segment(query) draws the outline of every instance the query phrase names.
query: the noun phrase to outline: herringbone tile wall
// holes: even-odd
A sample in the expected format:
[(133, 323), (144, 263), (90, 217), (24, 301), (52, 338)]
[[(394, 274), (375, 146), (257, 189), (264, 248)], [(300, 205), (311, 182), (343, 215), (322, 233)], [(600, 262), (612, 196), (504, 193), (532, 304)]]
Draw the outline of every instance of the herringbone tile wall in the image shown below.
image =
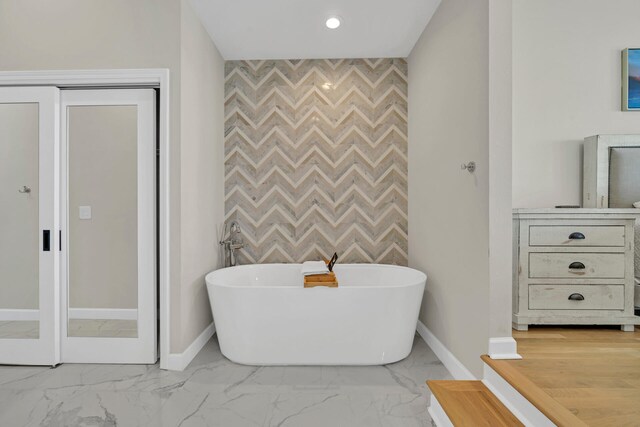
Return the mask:
[(225, 211), (228, 221), (235, 219), (240, 222), (246, 247), (239, 254), (240, 261), (254, 263), (279, 262), (299, 262), (339, 253), (341, 262), (374, 262), (407, 265), (407, 65), (405, 59), (357, 59), (353, 60), (230, 61), (225, 64)]

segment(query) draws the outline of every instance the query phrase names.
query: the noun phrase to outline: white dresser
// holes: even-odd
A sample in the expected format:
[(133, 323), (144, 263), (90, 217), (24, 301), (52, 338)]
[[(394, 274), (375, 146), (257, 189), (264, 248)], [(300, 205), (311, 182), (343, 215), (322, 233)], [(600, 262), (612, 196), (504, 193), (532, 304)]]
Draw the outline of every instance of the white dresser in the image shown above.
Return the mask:
[(530, 324), (586, 324), (621, 325), (623, 331), (632, 331), (635, 324), (640, 324), (640, 317), (634, 315), (634, 225), (640, 214), (637, 209), (514, 209), (513, 216), (514, 258), (513, 279), (513, 327), (518, 330), (527, 330)]

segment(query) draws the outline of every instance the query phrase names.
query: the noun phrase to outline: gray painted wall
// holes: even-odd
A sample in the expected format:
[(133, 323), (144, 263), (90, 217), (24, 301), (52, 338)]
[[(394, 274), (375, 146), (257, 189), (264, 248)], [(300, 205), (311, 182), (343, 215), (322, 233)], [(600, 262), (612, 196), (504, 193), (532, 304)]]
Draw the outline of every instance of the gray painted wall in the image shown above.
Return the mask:
[(636, 0), (617, 0), (613, 2), (598, 0), (513, 0), (513, 108), (514, 130), (513, 155), (513, 207), (552, 207), (559, 204), (582, 204), (582, 144), (585, 137), (598, 134), (640, 134), (640, 113), (621, 111), (621, 52), (624, 48), (640, 46), (640, 27), (637, 20), (640, 15), (640, 2)]
[(217, 232), (224, 220), (223, 184), (224, 180), (223, 158), (224, 116), (224, 61), (187, 1), (183, 0), (181, 10), (181, 157), (181, 215), (181, 281), (180, 294), (181, 326), (171, 331), (180, 332), (180, 336), (172, 336), (172, 347), (178, 345), (184, 350), (212, 321), (211, 309), (206, 290), (204, 276), (209, 272), (222, 266), (218, 242), (220, 238)]
[[(425, 271), (428, 277), (420, 319), (455, 356), (477, 376), (481, 377), (480, 355), (487, 351), (490, 313), (489, 252), (489, 0), (443, 0), (437, 11), (408, 58), (409, 76), (409, 266)], [(460, 169), (460, 164), (474, 159), (479, 166), (474, 175)]]

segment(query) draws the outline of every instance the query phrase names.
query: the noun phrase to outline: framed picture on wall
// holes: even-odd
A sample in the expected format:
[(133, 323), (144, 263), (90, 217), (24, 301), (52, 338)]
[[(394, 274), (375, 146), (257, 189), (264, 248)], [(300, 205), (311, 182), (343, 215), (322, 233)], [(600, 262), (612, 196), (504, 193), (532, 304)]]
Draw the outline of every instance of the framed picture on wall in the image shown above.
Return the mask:
[(640, 111), (640, 48), (627, 48), (622, 51), (622, 111)]

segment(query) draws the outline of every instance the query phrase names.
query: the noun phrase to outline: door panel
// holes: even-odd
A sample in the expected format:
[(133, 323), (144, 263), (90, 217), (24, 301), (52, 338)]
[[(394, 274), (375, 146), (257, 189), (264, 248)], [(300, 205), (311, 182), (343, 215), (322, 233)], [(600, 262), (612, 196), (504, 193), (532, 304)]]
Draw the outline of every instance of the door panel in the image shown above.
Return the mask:
[(63, 130), (62, 134), (63, 184), (62, 213), (66, 227), (63, 249), (63, 299), (62, 359), (66, 362), (89, 363), (156, 363), (156, 346), (155, 187), (155, 92), (150, 89), (109, 90), (63, 90), (62, 97)]
[[(0, 203), (4, 208), (0, 210), (0, 227), (2, 228), (0, 242), (0, 270), (2, 274), (2, 286), (0, 286), (0, 310), (5, 311), (4, 320), (0, 320), (0, 338), (39, 338), (39, 320), (37, 316), (39, 307), (39, 269), (35, 268), (39, 255), (39, 187), (38, 183), (39, 167), (38, 103), (25, 103), (23, 104), (0, 104)], [(12, 320), (10, 314), (16, 315)]]
[(12, 87), (0, 89), (0, 206), (0, 314), (0, 363), (17, 364), (54, 365), (59, 363), (59, 308), (57, 301), (59, 294), (57, 237), (59, 228), (57, 200), (58, 196), (59, 92), (57, 88), (45, 87)]
[(137, 290), (138, 286), (137, 227), (138, 196), (137, 185), (137, 107), (129, 105), (111, 105), (107, 106), (68, 106), (69, 210), (69, 298), (68, 336), (121, 337), (137, 337)]

